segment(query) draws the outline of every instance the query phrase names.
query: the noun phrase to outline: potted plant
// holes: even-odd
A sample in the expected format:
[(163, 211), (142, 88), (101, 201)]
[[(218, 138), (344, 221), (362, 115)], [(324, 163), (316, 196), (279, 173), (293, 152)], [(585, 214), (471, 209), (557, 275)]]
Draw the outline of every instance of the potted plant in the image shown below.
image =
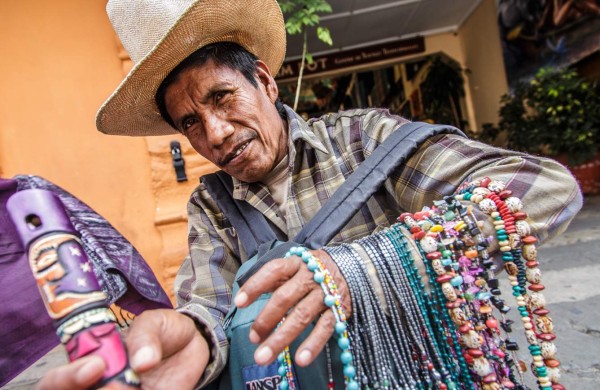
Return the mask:
[[(600, 160), (598, 147), (600, 140), (600, 92), (597, 86), (579, 77), (576, 71), (568, 69), (541, 68), (529, 82), (519, 84), (512, 92), (502, 97), (498, 130), (505, 133), (509, 148), (535, 154), (539, 154), (551, 157), (568, 166), (578, 179), (585, 193), (600, 193)], [(582, 173), (593, 177), (581, 177)]]

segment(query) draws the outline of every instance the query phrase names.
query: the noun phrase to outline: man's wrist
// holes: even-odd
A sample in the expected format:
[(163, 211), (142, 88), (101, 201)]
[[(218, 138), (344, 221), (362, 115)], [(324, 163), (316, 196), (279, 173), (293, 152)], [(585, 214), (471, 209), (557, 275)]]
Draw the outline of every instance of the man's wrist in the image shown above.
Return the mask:
[(208, 360), (206, 368), (195, 388), (201, 388), (216, 379), (226, 364), (227, 356), (227, 350), (224, 351), (219, 342), (218, 334), (214, 328), (212, 323), (202, 316), (202, 314), (197, 312), (200, 309), (198, 305), (189, 303), (179, 307), (175, 310), (193, 320), (197, 330), (201, 337), (204, 341), (207, 349)]
[(204, 341), (207, 347), (207, 351), (210, 355), (208, 363), (209, 364), (214, 360), (214, 356), (210, 352), (214, 347), (212, 338), (212, 332), (209, 330), (208, 325), (198, 319), (194, 314), (184, 310), (178, 311), (180, 314), (184, 315), (192, 320), (197, 330)]

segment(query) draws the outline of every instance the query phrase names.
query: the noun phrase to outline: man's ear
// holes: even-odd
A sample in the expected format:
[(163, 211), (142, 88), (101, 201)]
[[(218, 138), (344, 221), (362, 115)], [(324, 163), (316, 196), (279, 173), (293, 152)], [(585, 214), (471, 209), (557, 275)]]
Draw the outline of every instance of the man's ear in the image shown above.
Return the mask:
[(271, 75), (269, 67), (261, 60), (257, 60), (256, 63), (257, 67), (256, 71), (256, 75), (259, 83), (263, 85), (265, 89), (267, 94), (272, 102), (273, 103), (277, 100), (279, 92), (278, 91), (278, 87), (274, 79)]

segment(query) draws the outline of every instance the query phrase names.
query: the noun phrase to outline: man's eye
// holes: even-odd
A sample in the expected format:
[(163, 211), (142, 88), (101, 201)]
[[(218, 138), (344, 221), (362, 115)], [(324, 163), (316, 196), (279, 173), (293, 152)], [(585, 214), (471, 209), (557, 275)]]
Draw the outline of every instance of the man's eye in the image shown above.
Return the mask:
[(193, 124), (197, 122), (198, 121), (194, 118), (188, 118), (183, 122), (182, 127), (184, 131), (189, 129)]
[(224, 91), (218, 91), (220, 92), (216, 92), (214, 95), (215, 102), (219, 102), (220, 101), (226, 96), (228, 92)]

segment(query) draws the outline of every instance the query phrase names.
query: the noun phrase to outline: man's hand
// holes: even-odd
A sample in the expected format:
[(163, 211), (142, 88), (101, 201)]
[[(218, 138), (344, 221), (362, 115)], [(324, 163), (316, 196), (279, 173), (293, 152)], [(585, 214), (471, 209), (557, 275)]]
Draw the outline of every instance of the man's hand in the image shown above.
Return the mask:
[[(319, 318), (313, 330), (299, 348), (294, 359), (299, 366), (308, 366), (317, 356), (334, 333), (335, 318), (331, 310), (324, 303), (324, 294), (320, 286), (313, 279), (313, 274), (299, 257), (294, 256), (287, 259), (278, 259), (270, 261), (246, 282), (237, 294), (234, 302), (237, 307), (246, 307), (264, 293), (272, 292), (272, 295), (262, 312), (257, 317), (250, 331), (250, 341), (254, 343), (262, 343), (255, 353), (255, 362), (264, 365), (273, 361), (281, 351), (295, 339), (310, 323)], [(328, 254), (322, 250), (310, 251), (315, 257), (319, 258), (334, 279), (340, 293), (343, 307), (348, 318), (351, 314), (351, 300), (346, 283), (337, 266)], [(273, 331), (285, 315), (285, 321), (274, 333)]]
[[(140, 375), (143, 389), (164, 389), (168, 388), (185, 389), (192, 389), (203, 373), (208, 361), (209, 355), (208, 344), (196, 327), (192, 319), (173, 310), (162, 309), (146, 311), (136, 318), (131, 328), (125, 337), (132, 368)], [(101, 357), (87, 357), (64, 366), (51, 370), (38, 384), (37, 389), (68, 390), (87, 389), (97, 382), (103, 375), (105, 364)]]

